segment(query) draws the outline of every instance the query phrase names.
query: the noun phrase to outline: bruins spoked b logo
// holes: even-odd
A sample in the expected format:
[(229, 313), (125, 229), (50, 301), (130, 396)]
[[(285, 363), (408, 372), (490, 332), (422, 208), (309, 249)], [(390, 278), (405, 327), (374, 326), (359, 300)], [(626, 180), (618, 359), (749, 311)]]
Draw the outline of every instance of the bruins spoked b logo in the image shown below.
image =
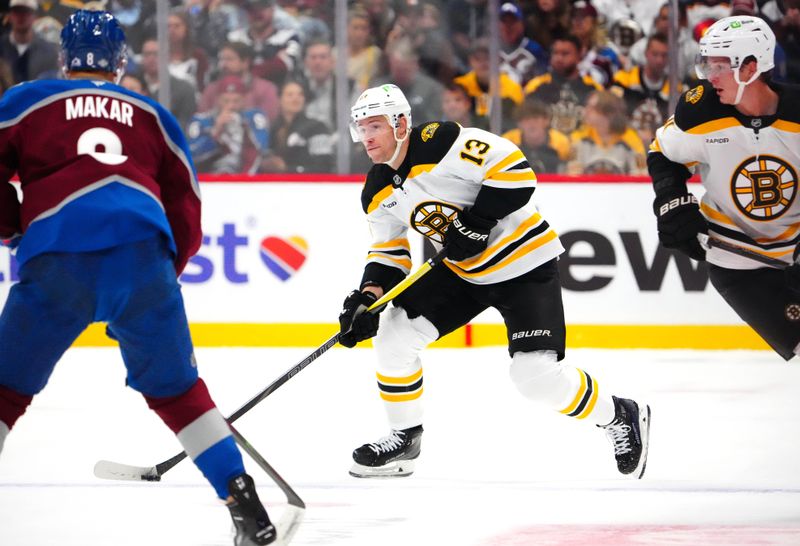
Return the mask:
[(454, 218), (459, 209), (451, 205), (444, 203), (432, 201), (427, 201), (418, 205), (412, 213), (411, 220), (411, 224), (416, 231), (438, 243), (443, 243), (444, 239), (444, 235), (449, 225)]
[(798, 181), (797, 174), (793, 166), (778, 157), (769, 155), (761, 155), (749, 158), (740, 164), (734, 172), (731, 181), (731, 191), (734, 202), (739, 210), (750, 219), (760, 221), (775, 219), (785, 213), (796, 196), (798, 189)]

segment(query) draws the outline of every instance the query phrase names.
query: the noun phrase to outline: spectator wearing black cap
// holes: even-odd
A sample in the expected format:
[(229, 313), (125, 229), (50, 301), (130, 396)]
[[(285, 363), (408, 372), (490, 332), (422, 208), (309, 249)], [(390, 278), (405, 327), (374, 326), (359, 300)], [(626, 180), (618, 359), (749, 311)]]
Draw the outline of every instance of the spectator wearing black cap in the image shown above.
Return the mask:
[(34, 79), (58, 70), (58, 53), (57, 46), (43, 39), (35, 33), (33, 25), (38, 7), (38, 0), (11, 0), (9, 4), (9, 13), (10, 31), (0, 39), (0, 58), (7, 62), (11, 70), (14, 84)]
[[(490, 117), (490, 100), (489, 91), (490, 83), (489, 60), (489, 48), (488, 41), (484, 39), (478, 39), (471, 49), (468, 57), (471, 70), (467, 73), (454, 79), (454, 82), (465, 88), (473, 101), (475, 114), (479, 117)], [(516, 106), (522, 102), (523, 98), (522, 88), (517, 82), (504, 72), (500, 72), (498, 89), (501, 101), (501, 120), (503, 132), (513, 127), (513, 113)]]
[(533, 77), (546, 71), (548, 64), (547, 52), (539, 43), (525, 36), (525, 29), (522, 11), (518, 5), (512, 2), (503, 2), (500, 7), (500, 32), (501, 48), (500, 53), (502, 62), (501, 69), (514, 79), (517, 83), (523, 86)]
[(550, 53), (550, 68), (548, 72), (531, 80), (524, 89), (525, 93), (551, 106), (553, 117), (552, 123), (554, 128), (566, 134), (570, 133), (580, 126), (583, 106), (591, 93), (596, 90), (602, 90), (601, 86), (589, 76), (580, 74), (578, 67), (581, 58), (582, 46), (578, 38), (572, 35), (565, 35), (555, 40)]
[(247, 0), (245, 5), (247, 10), (248, 27), (235, 30), (228, 35), (228, 40), (232, 42), (242, 42), (250, 46), (253, 51), (252, 71), (255, 76), (267, 79), (279, 86), (287, 76), (292, 74), (299, 69), (302, 54), (300, 38), (295, 28), (278, 28), (274, 22), (275, 8), (275, 0)]

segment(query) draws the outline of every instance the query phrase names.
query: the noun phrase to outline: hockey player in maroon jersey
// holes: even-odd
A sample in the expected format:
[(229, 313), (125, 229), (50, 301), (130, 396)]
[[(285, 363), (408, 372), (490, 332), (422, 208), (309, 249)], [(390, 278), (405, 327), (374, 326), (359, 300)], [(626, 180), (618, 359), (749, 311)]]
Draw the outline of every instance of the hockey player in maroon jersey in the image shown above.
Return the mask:
[[(800, 353), (800, 206), (798, 172), (800, 168), (800, 112), (798, 87), (771, 83), (769, 73), (774, 66), (775, 36), (765, 21), (753, 16), (733, 16), (716, 21), (701, 38), (696, 70), (703, 82), (680, 97), (674, 115), (659, 129), (648, 153), (648, 166), (656, 196), (653, 205), (657, 220), (659, 238), (664, 247), (678, 250), (697, 260), (707, 260), (710, 282), (736, 313), (787, 361)], [(784, 262), (784, 271), (724, 249), (722, 245), (743, 247), (745, 251)], [(699, 173), (706, 191), (701, 203), (686, 189), (691, 167)], [(697, 236), (706, 233), (721, 244), (705, 250)]]
[[(412, 128), (410, 104), (397, 86), (384, 85), (366, 90), (351, 109), (353, 139), (361, 141), (373, 163), (362, 192), (362, 204), (373, 238), (359, 288), (346, 297), (340, 319), (342, 345), (352, 347), (359, 341), (375, 336), (378, 386), (391, 429), (389, 436), (355, 449), (351, 474), (358, 477), (404, 476), (412, 472), (421, 447), (423, 375), (420, 353), (428, 344), (458, 328), (489, 307), (497, 308), (506, 323), (511, 380), (524, 397), (604, 429), (612, 443), (619, 472), (640, 478), (646, 466), (650, 419), (649, 406), (599, 390), (597, 380), (582, 370), (562, 364), (565, 351), (565, 325), (556, 257), (564, 251), (558, 237), (531, 200), (537, 179), (522, 152), (510, 141), (483, 130), (446, 122), (431, 122)], [(409, 227), (425, 236), (437, 248), (444, 248), (447, 259), (399, 295), (378, 321), (377, 314), (362, 312), (407, 275), (411, 265), (408, 237)]]
[[(199, 376), (177, 277), (201, 243), (199, 187), (187, 145), (175, 117), (155, 102), (116, 85), (125, 68), (126, 49), (124, 32), (110, 13), (79, 10), (72, 15), (60, 35), (65, 80), (42, 80), (18, 85), (7, 92), (0, 103), (0, 236), (16, 247), (20, 281), (12, 287), (0, 318), (0, 449), (11, 428), (46, 384), (57, 361), (91, 322), (106, 322), (109, 334), (119, 341), (130, 387), (142, 393), (149, 407), (174, 431), (185, 450), (222, 499), (226, 500), (236, 527), (235, 546), (265, 545), (276, 541), (276, 531), (259, 499), (229, 428)], [(16, 172), (25, 198), (21, 203), (9, 180)]]

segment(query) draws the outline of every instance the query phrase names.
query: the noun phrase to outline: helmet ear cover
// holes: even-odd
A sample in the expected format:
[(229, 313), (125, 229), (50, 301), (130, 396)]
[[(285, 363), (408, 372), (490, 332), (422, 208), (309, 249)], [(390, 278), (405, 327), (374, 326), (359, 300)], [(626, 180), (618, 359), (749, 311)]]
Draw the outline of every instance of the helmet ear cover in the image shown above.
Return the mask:
[(61, 54), (62, 70), (66, 73), (71, 71), (102, 72), (116, 74), (117, 80), (121, 79), (127, 63), (127, 50), (125, 34), (117, 19), (112, 14), (102, 11), (77, 10), (70, 17), (61, 32)]

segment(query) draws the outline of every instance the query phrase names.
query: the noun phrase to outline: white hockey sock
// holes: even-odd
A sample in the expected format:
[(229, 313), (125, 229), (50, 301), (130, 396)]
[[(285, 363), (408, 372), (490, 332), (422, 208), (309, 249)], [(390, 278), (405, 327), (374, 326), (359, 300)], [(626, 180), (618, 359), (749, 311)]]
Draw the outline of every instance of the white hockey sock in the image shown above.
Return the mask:
[(525, 397), (542, 403), (566, 415), (601, 425), (608, 424), (614, 417), (614, 408), (612, 398), (600, 394), (597, 381), (584, 371), (569, 366), (561, 365), (554, 351), (538, 351), (526, 353), (515, 353), (510, 370), (512, 380), (519, 390)]
[(9, 429), (5, 422), (1, 421), (0, 422), (0, 453), (2, 453), (5, 438), (6, 438), (9, 433)]
[(406, 369), (402, 375), (397, 375), (398, 370), (392, 370), (392, 375), (387, 375), (378, 371), (377, 376), (380, 393), (388, 419), (391, 428), (400, 430), (410, 428), (422, 424), (423, 410), (422, 396), (423, 392), (422, 381), (423, 377), (421, 363), (417, 360), (413, 369)]
[(393, 306), (383, 312), (379, 331), (373, 342), (378, 362), (377, 377), (380, 391), (391, 427), (395, 429), (405, 429), (422, 424), (423, 406), (421, 397), (423, 392), (422, 369), (419, 352), (438, 337), (438, 333), (433, 324), (423, 317), (409, 319), (404, 309)]

